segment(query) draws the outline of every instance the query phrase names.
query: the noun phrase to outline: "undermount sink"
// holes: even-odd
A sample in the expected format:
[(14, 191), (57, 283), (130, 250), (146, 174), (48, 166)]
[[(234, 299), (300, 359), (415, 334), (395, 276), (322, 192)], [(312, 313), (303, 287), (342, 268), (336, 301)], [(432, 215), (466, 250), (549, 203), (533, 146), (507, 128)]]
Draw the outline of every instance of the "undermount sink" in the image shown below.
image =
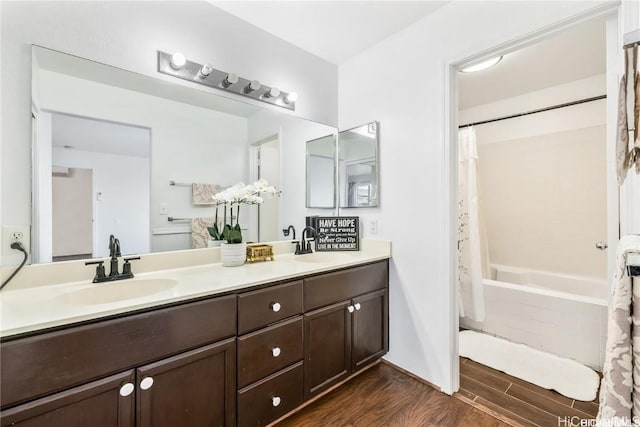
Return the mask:
[(300, 262), (319, 263), (331, 262), (342, 261), (348, 261), (354, 258), (352, 254), (345, 252), (326, 252), (322, 253), (314, 252), (315, 253), (300, 255), (294, 255), (293, 260)]
[(160, 293), (174, 288), (178, 282), (171, 279), (134, 279), (122, 281), (94, 284), (89, 287), (68, 292), (58, 297), (61, 302), (71, 305), (97, 305), (118, 302), (143, 297)]

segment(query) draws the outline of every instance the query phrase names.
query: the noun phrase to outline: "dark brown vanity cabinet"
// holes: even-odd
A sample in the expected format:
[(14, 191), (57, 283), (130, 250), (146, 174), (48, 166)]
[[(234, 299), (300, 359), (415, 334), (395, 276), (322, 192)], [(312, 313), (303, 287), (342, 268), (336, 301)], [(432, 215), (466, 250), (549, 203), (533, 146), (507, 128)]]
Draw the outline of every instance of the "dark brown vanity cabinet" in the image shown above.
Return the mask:
[(304, 318), (305, 332), (305, 350), (304, 367), (305, 399), (310, 398), (342, 380), (381, 356), (388, 351), (388, 263), (386, 261), (316, 276), (305, 279), (305, 314)]
[(2, 407), (0, 425), (63, 427), (71, 426), (104, 427), (200, 425), (235, 426), (236, 296), (230, 295), (151, 311), (4, 342), (0, 346)]

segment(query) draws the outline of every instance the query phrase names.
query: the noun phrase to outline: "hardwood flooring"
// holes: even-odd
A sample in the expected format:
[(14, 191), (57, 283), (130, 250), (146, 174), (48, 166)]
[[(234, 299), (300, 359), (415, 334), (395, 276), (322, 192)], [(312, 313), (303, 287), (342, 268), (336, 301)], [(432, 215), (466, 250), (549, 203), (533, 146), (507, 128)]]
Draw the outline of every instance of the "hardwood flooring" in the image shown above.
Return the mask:
[[(460, 358), (460, 391), (455, 396), (514, 425), (537, 426), (581, 425), (578, 420), (591, 420), (597, 415), (598, 407), (597, 401), (589, 402), (576, 401), (553, 391), (542, 388), (465, 358)], [(591, 425), (588, 421), (584, 421), (586, 425)], [(571, 420), (566, 422), (562, 422), (558, 420)]]
[(380, 363), (319, 399), (278, 424), (277, 427), (327, 427), (331, 426), (368, 427), (431, 427), (459, 426), (464, 427), (501, 427), (507, 424), (454, 397), (446, 395), (398, 370), (384, 363)]

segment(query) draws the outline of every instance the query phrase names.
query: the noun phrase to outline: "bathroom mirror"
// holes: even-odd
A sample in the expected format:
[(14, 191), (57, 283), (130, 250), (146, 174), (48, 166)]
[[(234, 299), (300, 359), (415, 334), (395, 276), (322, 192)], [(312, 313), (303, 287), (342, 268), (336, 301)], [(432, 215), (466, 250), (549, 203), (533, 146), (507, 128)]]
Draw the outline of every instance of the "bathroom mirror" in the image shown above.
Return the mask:
[(340, 208), (371, 207), (379, 206), (379, 199), (378, 177), (379, 173), (378, 160), (379, 125), (377, 121), (338, 133), (338, 178), (340, 193)]
[[(33, 141), (32, 240), (31, 257), (34, 263), (108, 256), (108, 236), (113, 233), (120, 239), (123, 253), (144, 253), (205, 247), (207, 240), (194, 241), (193, 236), (204, 231), (201, 225), (195, 234), (192, 219), (215, 218), (216, 209), (207, 203), (211, 197), (196, 190), (192, 184), (216, 185), (223, 188), (241, 181), (247, 183), (269, 174), (268, 181), (282, 190), (282, 197), (266, 200), (263, 205), (244, 207), (240, 221), (245, 241), (263, 241), (284, 238), (281, 231), (289, 224), (297, 224), (307, 214), (302, 197), (305, 185), (301, 180), (305, 142), (336, 132), (331, 126), (302, 119), (271, 106), (264, 107), (221, 96), (212, 89), (204, 90), (186, 82), (173, 82), (169, 79), (146, 76), (37, 46), (32, 46), (32, 137)], [(217, 212), (221, 222), (224, 213), (221, 207)]]
[(336, 159), (336, 136), (333, 134), (306, 142), (306, 207), (311, 208), (335, 208), (336, 188), (336, 171), (335, 167)]

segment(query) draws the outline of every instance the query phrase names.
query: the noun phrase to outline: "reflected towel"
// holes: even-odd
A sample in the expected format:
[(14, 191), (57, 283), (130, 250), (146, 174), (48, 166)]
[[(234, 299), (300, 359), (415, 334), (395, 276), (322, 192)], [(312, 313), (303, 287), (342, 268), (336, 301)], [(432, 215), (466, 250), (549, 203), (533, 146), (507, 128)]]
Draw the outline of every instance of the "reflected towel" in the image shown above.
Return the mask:
[[(626, 177), (628, 169), (632, 168), (635, 163), (636, 172), (640, 174), (640, 130), (638, 129), (640, 120), (640, 75), (637, 70), (638, 47), (625, 49), (625, 73), (621, 79), (620, 83), (618, 103), (618, 114), (616, 148), (616, 166), (618, 182), (621, 186)], [(630, 144), (629, 110), (631, 110), (632, 118), (632, 125), (634, 129)], [(627, 102), (631, 99), (631, 105)]]
[(224, 189), (220, 186), (215, 184), (209, 184), (194, 183), (192, 186), (192, 205), (210, 205), (214, 204), (213, 196)]
[(207, 227), (213, 226), (215, 219), (212, 217), (198, 217), (191, 220), (191, 235), (192, 247), (193, 249), (202, 248), (207, 248), (210, 237)]
[(640, 295), (633, 288), (632, 278), (627, 275), (626, 268), (626, 259), (629, 251), (640, 251), (640, 236), (634, 235), (629, 235), (621, 238), (617, 248), (615, 272), (612, 284), (612, 298), (610, 302), (604, 365), (602, 370), (603, 376), (600, 391), (600, 402), (596, 425), (618, 426), (631, 425), (631, 421), (640, 415)]

